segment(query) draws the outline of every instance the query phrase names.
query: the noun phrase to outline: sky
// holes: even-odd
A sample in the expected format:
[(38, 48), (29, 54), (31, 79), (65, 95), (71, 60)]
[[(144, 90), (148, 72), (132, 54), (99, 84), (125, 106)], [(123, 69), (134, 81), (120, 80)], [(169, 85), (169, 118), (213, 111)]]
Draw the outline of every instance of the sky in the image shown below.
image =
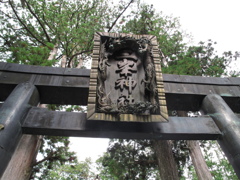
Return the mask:
[(203, 0), (199, 1), (193, 0), (147, 0), (146, 2), (153, 4), (157, 11), (163, 11), (164, 14), (168, 15), (172, 15), (180, 18), (180, 23), (183, 29), (192, 34), (196, 43), (210, 39), (218, 43), (217, 47), (220, 52), (230, 50), (235, 51), (240, 49), (240, 38), (239, 34), (240, 30), (240, 26), (239, 21), (240, 13), (239, 9), (240, 5), (240, 0)]
[[(203, 0), (199, 1), (195, 0), (144, 0), (149, 4), (153, 4), (155, 9), (158, 11), (162, 11), (165, 15), (171, 15), (174, 17), (179, 17), (182, 29), (192, 34), (193, 38), (193, 45), (197, 45), (198, 42), (202, 41), (206, 41), (210, 39), (217, 42), (216, 49), (220, 55), (223, 51), (240, 51), (240, 9), (239, 11), (240, 4), (240, 0)], [(92, 161), (94, 161), (106, 151), (108, 144), (109, 139), (95, 138), (70, 138), (72, 146), (71, 145), (71, 150), (77, 152), (78, 160), (83, 161), (87, 157), (91, 157)], [(240, 59), (238, 59), (233, 66), (235, 70), (240, 69)]]
[[(203, 0), (199, 1), (195, 0), (145, 0), (146, 3), (153, 4), (156, 11), (161, 11), (165, 14), (180, 18), (180, 24), (182, 25), (182, 29), (192, 34), (193, 38), (193, 44), (196, 45), (201, 41), (206, 42), (209, 38), (217, 43), (215, 48), (220, 56), (224, 51), (240, 51), (240, 13), (239, 9), (240, 5), (240, 0)], [(240, 59), (232, 64), (232, 70), (236, 70), (240, 68)]]

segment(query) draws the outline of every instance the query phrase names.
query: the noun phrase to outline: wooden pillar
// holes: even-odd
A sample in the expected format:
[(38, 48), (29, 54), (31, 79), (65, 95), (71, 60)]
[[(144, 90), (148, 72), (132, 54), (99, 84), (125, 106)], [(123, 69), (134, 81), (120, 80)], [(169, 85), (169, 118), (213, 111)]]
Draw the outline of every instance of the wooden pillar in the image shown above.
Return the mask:
[(41, 141), (38, 136), (34, 135), (23, 135), (20, 140), (16, 149), (2, 177), (3, 180), (17, 180), (15, 179), (22, 180), (26, 180), (30, 178), (32, 170), (32, 166), (33, 162), (35, 159), (38, 152), (39, 146), (41, 145)]
[(21, 124), (25, 115), (26, 115), (32, 104), (33, 105), (37, 105), (39, 101), (39, 95), (37, 90), (35, 86), (29, 83), (22, 83), (17, 86), (6, 100), (0, 109), (0, 161), (1, 159), (0, 168), (0, 180), (8, 164), (11, 159), (14, 152), (22, 135)]
[(239, 119), (230, 108), (222, 98), (222, 97), (216, 94), (210, 94), (205, 97), (203, 101), (202, 107), (205, 113), (209, 114), (215, 122), (218, 127), (221, 131), (222, 132), (222, 136), (218, 141), (222, 149), (227, 157), (229, 161), (232, 165), (239, 179), (240, 179), (240, 121)]

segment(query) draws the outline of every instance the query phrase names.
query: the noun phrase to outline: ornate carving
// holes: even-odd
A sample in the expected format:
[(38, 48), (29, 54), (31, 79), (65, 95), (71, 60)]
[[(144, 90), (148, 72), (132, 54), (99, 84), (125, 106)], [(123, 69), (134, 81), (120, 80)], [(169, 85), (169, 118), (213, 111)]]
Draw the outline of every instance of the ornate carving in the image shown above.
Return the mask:
[[(127, 36), (121, 36), (118, 38), (110, 38), (105, 41), (101, 46), (99, 62), (98, 85), (98, 89), (97, 93), (98, 97), (98, 111), (106, 113), (134, 113), (138, 112), (144, 114), (151, 112), (152, 113), (156, 113), (158, 105), (156, 99), (156, 82), (154, 66), (153, 62), (152, 49), (152, 45), (150, 40), (146, 38), (135, 39), (135, 38)], [(105, 86), (105, 82), (107, 78), (107, 67), (111, 68), (111, 64), (108, 59), (112, 59), (116, 61), (115, 65), (117, 69), (116, 69), (115, 73), (119, 76), (114, 83), (115, 83), (115, 90), (120, 90), (121, 93), (125, 90), (125, 94), (121, 94), (117, 99), (117, 105), (113, 105), (111, 98), (109, 98), (109, 94), (115, 92), (106, 92)], [(146, 92), (142, 95), (146, 97), (148, 93), (147, 101), (145, 102), (136, 101), (133, 96), (135, 87), (137, 86), (137, 76), (133, 77), (137, 73), (137, 65), (139, 65), (138, 61), (141, 61), (141, 65), (142, 65), (145, 72), (145, 78), (140, 82), (145, 84)], [(139, 108), (137, 110), (133, 108)], [(143, 111), (144, 107), (146, 109)]]
[[(96, 105), (91, 98), (93, 96), (94, 91), (90, 92), (91, 96), (90, 98), (91, 100), (93, 110), (92, 114), (98, 115), (94, 117), (97, 118), (101, 113), (119, 116), (122, 114), (146, 115), (155, 114), (160, 114), (165, 107), (161, 109), (159, 101), (160, 93), (158, 93), (159, 90), (163, 92), (162, 90), (158, 88), (157, 81), (160, 77), (156, 78), (156, 66), (154, 58), (153, 49), (156, 51), (156, 43), (152, 45), (152, 40), (153, 36), (142, 36), (128, 35), (114, 34), (107, 36), (104, 33), (100, 36), (98, 65), (96, 69), (97, 71), (97, 81), (96, 98)], [(158, 65), (158, 70), (160, 70), (160, 65)], [(95, 82), (93, 77), (91, 81)]]
[(150, 101), (152, 104), (153, 105), (152, 112), (155, 113), (158, 111), (157, 101), (156, 97), (157, 95), (156, 80), (156, 76), (155, 67), (153, 63), (153, 59), (152, 48), (151, 46), (148, 46), (147, 57), (146, 55), (145, 66), (145, 79), (141, 81), (145, 83), (145, 87), (148, 91), (149, 93), (149, 97)]

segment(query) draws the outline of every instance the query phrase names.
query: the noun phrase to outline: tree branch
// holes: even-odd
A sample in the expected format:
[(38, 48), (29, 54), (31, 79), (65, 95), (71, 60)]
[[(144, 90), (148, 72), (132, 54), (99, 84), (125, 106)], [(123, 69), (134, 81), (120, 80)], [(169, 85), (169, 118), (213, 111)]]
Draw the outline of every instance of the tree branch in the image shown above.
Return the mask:
[(69, 59), (67, 67), (69, 67), (71, 63), (71, 62), (75, 56), (76, 57), (78, 55), (89, 52), (92, 52), (92, 50), (86, 50), (84, 51), (83, 51), (79, 53), (77, 53), (71, 56), (71, 58)]
[(21, 20), (13, 6), (13, 2), (12, 4), (11, 0), (8, 1), (14, 13), (18, 20), (24, 27), (29, 34), (37, 41), (44, 46), (48, 46), (47, 45), (36, 37), (28, 28), (25, 23)]
[(35, 162), (32, 166), (35, 166), (44, 162), (45, 161), (49, 160), (53, 158), (55, 153), (51, 152), (48, 156), (39, 161)]
[(121, 13), (117, 16), (116, 20), (113, 22), (111, 26), (108, 30), (109, 33), (117, 22), (118, 20), (122, 15), (128, 8), (133, 2), (135, 0), (131, 0)]
[(10, 19), (17, 19), (11, 16), (7, 13), (3, 12), (5, 11), (0, 11), (1, 13)]
[[(44, 13), (42, 13), (42, 19), (44, 23), (45, 24), (46, 24), (51, 31), (54, 32), (52, 28), (46, 20)], [(46, 10), (44, 5), (43, 7), (42, 5), (42, 11), (45, 11)]]
[(46, 36), (48, 42), (51, 42), (51, 40), (47, 32), (46, 31), (45, 27), (44, 26), (41, 22), (38, 16), (34, 13), (29, 4), (26, 0), (25, 3), (27, 6), (27, 7), (32, 15), (34, 16), (43, 30), (43, 31)]

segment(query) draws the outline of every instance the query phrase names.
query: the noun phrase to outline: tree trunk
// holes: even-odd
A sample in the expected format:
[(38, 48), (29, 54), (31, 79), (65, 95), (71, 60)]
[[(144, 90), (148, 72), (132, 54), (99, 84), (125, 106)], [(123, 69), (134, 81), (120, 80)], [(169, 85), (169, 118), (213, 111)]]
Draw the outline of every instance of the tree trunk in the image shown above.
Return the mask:
[(83, 60), (82, 55), (79, 55), (78, 60), (78, 64), (76, 68), (81, 68), (83, 65)]
[(30, 178), (32, 167), (33, 162), (35, 159), (38, 152), (38, 150), (41, 144), (41, 139), (40, 141), (39, 136), (33, 135), (23, 135), (20, 140), (16, 149), (4, 173), (2, 177), (2, 180), (17, 180), (15, 179), (21, 180), (25, 180)]
[[(193, 162), (194, 167), (198, 178), (200, 180), (211, 180), (213, 179), (211, 174), (208, 168), (204, 158), (201, 151), (198, 141), (187, 141), (187, 144), (189, 148), (191, 158)], [(187, 117), (188, 115), (186, 111), (178, 111), (177, 113), (179, 117)]]
[(153, 143), (154, 150), (156, 154), (161, 180), (177, 180), (179, 179), (178, 174), (177, 166), (172, 153), (172, 147), (170, 141), (162, 140), (155, 140)]
[(193, 164), (195, 168), (196, 173), (199, 180), (211, 180), (213, 179), (211, 173), (210, 173), (203, 156), (200, 148), (199, 143), (198, 141), (187, 141), (187, 144), (189, 148), (191, 159), (192, 157)]
[(67, 66), (67, 56), (65, 55), (63, 55), (61, 59), (61, 67), (64, 68)]
[(58, 48), (58, 44), (54, 45), (53, 51), (52, 49), (48, 58), (48, 60), (53, 60), (56, 54), (57, 54)]

